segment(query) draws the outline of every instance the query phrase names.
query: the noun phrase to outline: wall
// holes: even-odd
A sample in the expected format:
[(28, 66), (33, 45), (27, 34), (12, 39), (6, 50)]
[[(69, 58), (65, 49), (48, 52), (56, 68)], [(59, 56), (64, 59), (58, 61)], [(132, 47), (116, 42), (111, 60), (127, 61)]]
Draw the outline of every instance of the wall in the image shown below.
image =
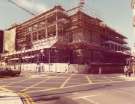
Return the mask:
[[(45, 64), (41, 63), (37, 65), (38, 64), (32, 63), (30, 64), (21, 64), (21, 67), (22, 71), (26, 71), (39, 72), (50, 72), (65, 73), (87, 73), (88, 71), (88, 66), (86, 65), (73, 64), (63, 63), (52, 63), (49, 65), (50, 64)], [(20, 68), (20, 64), (18, 64), (17, 66), (16, 64), (16, 69), (19, 69)]]

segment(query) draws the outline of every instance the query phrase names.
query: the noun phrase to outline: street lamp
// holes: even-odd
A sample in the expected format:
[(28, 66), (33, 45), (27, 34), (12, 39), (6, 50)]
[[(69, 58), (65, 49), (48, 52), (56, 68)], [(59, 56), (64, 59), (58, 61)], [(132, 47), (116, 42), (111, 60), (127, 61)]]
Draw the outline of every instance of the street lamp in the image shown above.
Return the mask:
[(22, 72), (22, 56), (20, 56), (19, 60), (20, 58), (20, 72)]
[(135, 58), (133, 57), (135, 56), (131, 57), (131, 66), (133, 74), (135, 75), (134, 62)]
[[(54, 58), (54, 63), (57, 63), (59, 58), (58, 56), (59, 52), (57, 48), (55, 46), (54, 48), (54, 54), (56, 54), (52, 57), (54, 57), (53, 60)], [(57, 64), (55, 64), (55, 72), (57, 72)]]
[(50, 71), (50, 64), (51, 58), (50, 60), (51, 56), (51, 49), (52, 48), (48, 49), (49, 54), (48, 57), (49, 55), (48, 59), (49, 67), (49, 73)]
[[(25, 47), (24, 47), (21, 52), (21, 54), (19, 58), (20, 60), (20, 64), (19, 62), (20, 66), (20, 73), (22, 70), (23, 58), (23, 52), (24, 54), (24, 58), (25, 56)], [(25, 58), (24, 59), (25, 61)]]
[(42, 66), (43, 61), (44, 51), (42, 48), (40, 51), (40, 68), (43, 72), (43, 64)]
[(4, 62), (4, 68), (6, 68), (7, 62), (7, 57), (5, 55)]

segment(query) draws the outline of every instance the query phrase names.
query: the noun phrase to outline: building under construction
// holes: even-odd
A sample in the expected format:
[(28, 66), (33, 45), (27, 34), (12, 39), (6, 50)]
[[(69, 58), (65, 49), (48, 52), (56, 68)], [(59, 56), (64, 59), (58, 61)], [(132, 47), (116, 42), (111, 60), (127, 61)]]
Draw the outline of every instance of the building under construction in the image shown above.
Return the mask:
[(119, 33), (114, 30), (108, 26), (101, 20), (98, 18), (93, 17), (87, 14), (80, 9), (74, 10), (76, 11), (71, 10), (67, 11), (60, 6), (55, 6), (55, 7), (23, 23), (10, 28), (5, 31), (9, 32), (14, 30), (14, 45), (15, 43), (14, 51), (2, 54), (2, 59), (6, 61), (10, 65), (17, 66), (21, 64), (22, 70), (36, 70), (38, 65), (42, 71), (49, 72), (60, 72), (83, 73), (106, 73), (121, 72), (123, 71), (123, 67), (126, 63), (126, 59), (130, 57), (129, 50), (131, 49), (127, 46), (127, 42), (125, 41), (126, 37)]

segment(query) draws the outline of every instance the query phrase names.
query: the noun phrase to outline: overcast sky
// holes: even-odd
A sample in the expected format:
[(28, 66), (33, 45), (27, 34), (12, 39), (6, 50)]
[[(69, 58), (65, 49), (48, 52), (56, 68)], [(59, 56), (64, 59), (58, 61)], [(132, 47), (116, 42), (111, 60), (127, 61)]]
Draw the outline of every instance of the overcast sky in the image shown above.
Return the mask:
[[(124, 36), (128, 37), (128, 41), (130, 46), (133, 47), (133, 43), (135, 42), (135, 34), (133, 33), (132, 20), (132, 11), (130, 5), (131, 0), (85, 0), (86, 2), (85, 9), (86, 7), (87, 12), (89, 12), (89, 14), (94, 14), (103, 19), (105, 22), (107, 24), (124, 35)], [(0, 0), (0, 29), (4, 29), (9, 27), (11, 24), (15, 23), (19, 23), (24, 21), (32, 17), (31, 15), (24, 11), (12, 4), (7, 1), (9, 0)], [(27, 8), (29, 10), (34, 12), (38, 14), (51, 8), (56, 4), (59, 4), (63, 6), (64, 8), (69, 9), (75, 6), (79, 3), (79, 0), (12, 0), (14, 1), (23, 7)]]

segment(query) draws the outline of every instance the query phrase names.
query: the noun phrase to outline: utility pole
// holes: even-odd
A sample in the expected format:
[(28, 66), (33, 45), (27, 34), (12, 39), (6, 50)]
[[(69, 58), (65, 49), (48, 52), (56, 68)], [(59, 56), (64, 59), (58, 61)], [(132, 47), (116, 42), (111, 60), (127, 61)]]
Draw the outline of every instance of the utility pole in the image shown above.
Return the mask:
[(9, 0), (7, 1), (14, 5), (26, 12), (30, 14), (31, 15), (35, 16), (36, 14), (25, 8), (19, 5), (19, 4), (12, 0)]
[(58, 36), (58, 11), (56, 7), (56, 39)]
[(135, 30), (135, 0), (132, 0), (131, 5), (131, 6), (133, 13), (133, 22), (134, 32)]
[[(131, 2), (131, 6), (133, 14), (133, 22), (132, 25), (133, 23), (134, 34), (135, 36), (135, 0), (132, 0)], [(133, 55), (132, 60), (132, 68), (134, 75), (135, 73), (135, 62), (134, 64), (135, 56), (135, 44), (134, 42), (134, 46), (132, 50), (132, 57)]]
[(79, 10), (82, 11), (83, 8), (85, 3), (85, 0), (80, 0), (79, 6)]
[(76, 10), (82, 11), (82, 9), (83, 9), (85, 4), (85, 0), (80, 0), (79, 5), (78, 5), (75, 7), (66, 11), (66, 12), (70, 12)]

